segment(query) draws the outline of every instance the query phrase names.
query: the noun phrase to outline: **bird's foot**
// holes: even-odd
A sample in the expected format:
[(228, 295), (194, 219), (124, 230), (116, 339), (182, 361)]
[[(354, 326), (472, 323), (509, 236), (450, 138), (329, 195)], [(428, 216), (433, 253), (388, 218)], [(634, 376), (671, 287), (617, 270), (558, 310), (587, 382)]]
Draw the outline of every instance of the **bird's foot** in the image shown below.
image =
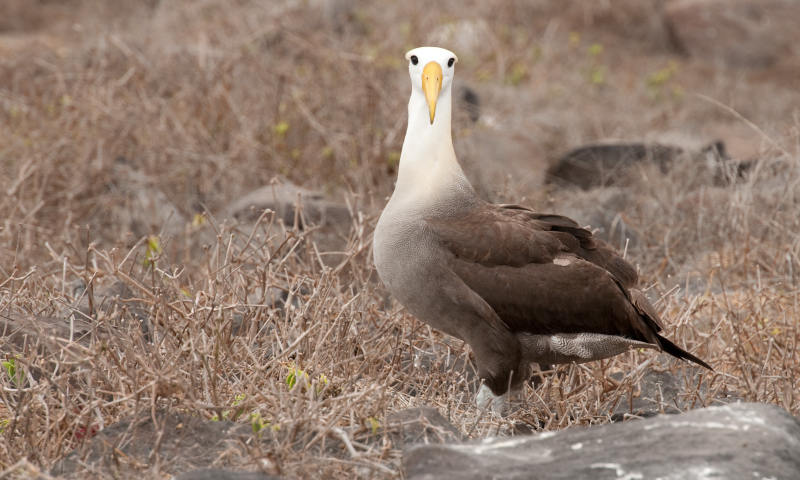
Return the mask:
[(485, 385), (482, 385), (476, 397), (476, 404), (481, 408), (489, 408), (490, 406), (493, 412), (499, 415), (503, 415), (505, 408), (505, 404), (506, 402), (504, 396), (497, 396), (493, 394), (490, 388)]

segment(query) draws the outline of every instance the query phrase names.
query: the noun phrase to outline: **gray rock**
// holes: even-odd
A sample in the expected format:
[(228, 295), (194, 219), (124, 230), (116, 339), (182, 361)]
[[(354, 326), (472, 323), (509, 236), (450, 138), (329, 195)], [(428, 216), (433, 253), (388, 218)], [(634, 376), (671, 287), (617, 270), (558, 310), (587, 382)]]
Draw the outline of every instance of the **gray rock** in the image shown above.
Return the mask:
[[(723, 405), (739, 400), (738, 394), (725, 391), (717, 392), (714, 398), (708, 398), (706, 383), (701, 383), (698, 390), (698, 376), (703, 373), (700, 369), (686, 369), (687, 375), (676, 375), (668, 371), (659, 371), (649, 368), (635, 384), (632, 397), (623, 396), (610, 413), (615, 420), (621, 420), (627, 415), (633, 415), (641, 417), (649, 417), (661, 414), (672, 414), (681, 413), (696, 406), (702, 406), (702, 402), (716, 402)], [(672, 361), (662, 354), (659, 359), (661, 363), (666, 364)], [(610, 376), (618, 381), (622, 380), (623, 374), (617, 373)], [(700, 395), (701, 399), (695, 396), (696, 390)]]
[(471, 479), (669, 479), (722, 478), (732, 480), (741, 479), (800, 478), (800, 421), (775, 405), (746, 403), (695, 410), (681, 415), (663, 415), (653, 418), (586, 428), (574, 428), (557, 432), (547, 432), (534, 436), (489, 438), (462, 444), (432, 445), (416, 445), (409, 448), (404, 455), (406, 478), (416, 480)]
[(116, 310), (123, 311), (133, 318), (143, 319), (148, 316), (143, 303), (129, 300), (138, 297), (138, 291), (121, 280), (112, 278), (105, 280), (104, 284), (93, 285), (92, 289), (88, 290), (84, 280), (78, 280), (73, 283), (72, 296), (78, 300), (74, 309), (85, 317), (96, 317), (101, 312), (107, 315), (111, 314)]
[(641, 241), (639, 233), (635, 227), (628, 224), (624, 213), (628, 205), (650, 201), (636, 194), (629, 189), (618, 187), (607, 187), (586, 192), (582, 191), (572, 191), (559, 201), (559, 205), (556, 213), (561, 214), (573, 219), (583, 226), (588, 226), (600, 238), (621, 250), (625, 249), (626, 241), (630, 241), (630, 247), (636, 247)]
[[(376, 450), (390, 449), (398, 452), (407, 446), (419, 443), (426, 444), (435, 444), (453, 442), (460, 442), (466, 439), (459, 430), (448, 421), (436, 408), (424, 406), (405, 409), (388, 415), (376, 429), (370, 427), (349, 429), (348, 434), (353, 440)], [(328, 453), (337, 457), (344, 450), (344, 446), (338, 438), (330, 436)]]
[(279, 477), (258, 473), (230, 471), (231, 470), (213, 469), (210, 468), (194, 470), (178, 475), (174, 480), (278, 480)]
[(426, 444), (464, 441), (462, 433), (455, 427), (436, 409), (432, 407), (417, 407), (402, 410), (391, 414), (386, 418), (387, 429), (392, 437), (394, 445), (398, 447), (420, 443)]
[(537, 164), (544, 163), (545, 156), (541, 148), (540, 142), (534, 134), (504, 123), (502, 127), (494, 128), (480, 126), (470, 129), (469, 135), (459, 138), (455, 144), (456, 154), (473, 186), (483, 198), (496, 203), (505, 203), (504, 198), (533, 190), (538, 190), (541, 186), (541, 176)]
[[(177, 206), (172, 203), (164, 191), (159, 188), (155, 179), (138, 169), (125, 157), (118, 157), (109, 172), (106, 181), (108, 194), (104, 201), (107, 205), (107, 215), (105, 219), (117, 233), (117, 238), (136, 241), (144, 236), (155, 235), (178, 236), (184, 233), (189, 222)], [(103, 219), (99, 219), (101, 224)]]
[(800, 3), (794, 1), (772, 0), (677, 0), (667, 5), (664, 10), (664, 19), (672, 40), (678, 48), (691, 56), (729, 67), (761, 68), (770, 66), (783, 58), (796, 57), (800, 51), (800, 31), (797, 27), (800, 23)]
[(162, 467), (169, 473), (177, 474), (199, 468), (209, 467), (220, 458), (231, 458), (230, 450), (238, 451), (240, 457), (245, 454), (240, 450), (241, 440), (252, 436), (252, 426), (245, 424), (239, 424), (227, 421), (211, 421), (183, 414), (161, 415), (156, 425), (148, 413), (144, 413), (139, 418), (129, 417), (110, 425), (54, 465), (49, 475), (65, 476), (69, 478), (86, 478), (90, 473), (102, 472), (108, 477), (118, 478), (123, 474), (128, 479), (135, 470), (145, 471), (151, 466), (155, 458), (151, 453), (155, 453), (170, 460), (169, 466)]
[(641, 173), (631, 167), (639, 164), (651, 164), (663, 173), (668, 173), (682, 157), (703, 161), (707, 164), (705, 168), (713, 178), (719, 175), (721, 161), (727, 159), (724, 143), (716, 141), (696, 151), (677, 146), (654, 143), (600, 143), (581, 146), (563, 155), (548, 172), (548, 181), (564, 186), (576, 186), (584, 190), (599, 187), (628, 183)]
[(351, 223), (350, 213), (346, 205), (327, 199), (323, 193), (303, 188), (284, 180), (260, 188), (245, 195), (229, 204), (224, 210), (224, 215), (245, 223), (254, 222), (260, 217), (265, 210), (272, 210), (288, 226), (294, 226), (297, 220), (302, 220), (296, 217), (296, 206), (302, 206), (302, 219), (305, 223), (297, 226), (302, 228), (312, 224), (320, 226), (328, 225), (341, 227), (347, 233)]
[[(264, 212), (269, 210), (275, 213), (266, 215), (261, 223), (262, 227), (271, 222), (277, 223), (281, 221), (286, 227), (292, 227), (302, 231), (308, 244), (313, 243), (321, 254), (323, 263), (333, 268), (346, 258), (348, 239), (353, 222), (349, 207), (344, 203), (331, 200), (323, 193), (297, 186), (286, 180), (280, 180), (253, 191), (230, 203), (223, 211), (223, 218), (235, 220), (242, 232), (250, 232)], [(310, 229), (311, 225), (317, 228)]]
[(64, 309), (61, 314), (67, 317), (73, 316), (82, 320), (97, 319), (101, 314), (107, 317), (118, 316), (122, 323), (127, 323), (138, 326), (147, 341), (151, 341), (149, 318), (149, 311), (143, 302), (135, 300), (140, 294), (137, 290), (118, 278), (103, 278), (103, 283), (97, 282), (89, 290), (82, 279), (73, 282), (72, 295), (76, 300), (75, 305)]
[(17, 314), (12, 313), (0, 316), (0, 346), (5, 353), (11, 351), (12, 345), (20, 349), (27, 343), (40, 343), (37, 339), (45, 336), (49, 341), (42, 342), (47, 346), (51, 346), (55, 349), (71, 340), (85, 347), (90, 346), (92, 332), (99, 340), (108, 336), (108, 329), (93, 322), (80, 318), (71, 319), (55, 317)]

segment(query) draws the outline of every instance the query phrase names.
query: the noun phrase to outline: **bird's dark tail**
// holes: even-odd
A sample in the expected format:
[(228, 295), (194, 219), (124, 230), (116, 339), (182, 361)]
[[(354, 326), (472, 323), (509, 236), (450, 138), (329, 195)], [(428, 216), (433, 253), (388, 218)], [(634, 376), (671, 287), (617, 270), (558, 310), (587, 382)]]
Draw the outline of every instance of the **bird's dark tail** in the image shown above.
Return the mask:
[(657, 334), (659, 340), (663, 351), (671, 355), (680, 359), (688, 360), (704, 367), (713, 372), (713, 368), (711, 367), (702, 360), (682, 349), (666, 338)]

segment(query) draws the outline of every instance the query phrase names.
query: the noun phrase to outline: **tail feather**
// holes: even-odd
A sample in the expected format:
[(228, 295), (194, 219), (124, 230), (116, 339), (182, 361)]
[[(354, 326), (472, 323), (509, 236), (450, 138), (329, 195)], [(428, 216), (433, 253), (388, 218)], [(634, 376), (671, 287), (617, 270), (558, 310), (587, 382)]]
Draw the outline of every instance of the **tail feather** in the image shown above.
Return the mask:
[(668, 339), (662, 336), (657, 334), (657, 336), (661, 344), (663, 351), (671, 355), (680, 359), (688, 360), (706, 368), (707, 369), (713, 372), (714, 369), (700, 359), (679, 347)]

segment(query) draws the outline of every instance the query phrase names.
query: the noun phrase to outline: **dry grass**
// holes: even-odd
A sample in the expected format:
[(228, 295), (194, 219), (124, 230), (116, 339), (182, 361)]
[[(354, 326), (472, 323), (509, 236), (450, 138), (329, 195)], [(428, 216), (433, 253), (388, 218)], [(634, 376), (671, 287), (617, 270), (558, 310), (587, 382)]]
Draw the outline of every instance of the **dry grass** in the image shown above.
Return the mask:
[[(57, 459), (84, 444), (85, 432), (136, 412), (177, 411), (248, 422), (255, 412), (282, 434), (233, 466), (256, 469), (266, 457), (290, 477), (399, 478), (399, 451), (375, 448), (337, 455), (337, 462), (316, 450), (342, 427), (365, 435), (389, 413), (411, 406), (432, 404), (471, 437), (510, 433), (519, 421), (538, 431), (607, 422), (616, 403), (637, 393), (637, 381), (647, 368), (666, 369), (692, 380), (687, 399), (693, 408), (710, 404), (724, 391), (800, 413), (798, 302), (800, 271), (800, 150), (786, 68), (773, 75), (719, 72), (671, 54), (655, 20), (661, 2), (527, 2), (499, 8), (489, 2), (445, 5), (435, 14), (422, 15), (422, 3), (278, 3), (202, 1), (127, 4), (124, 8), (85, 1), (72, 13), (43, 18), (16, 4), (29, 28), (46, 25), (47, 42), (28, 42), (0, 60), (0, 304), (1, 314), (72, 315), (80, 298), (120, 278), (136, 292), (135, 297), (95, 316), (90, 338), (66, 344), (43, 337), (20, 344), (0, 340), (0, 351), (24, 374), (16, 379), (0, 370), (0, 469), (27, 458), (33, 469), (48, 469)], [(563, 366), (540, 385), (520, 391), (508, 418), (484, 414), (475, 409), (465, 373), (438, 365), (469, 357), (469, 349), (416, 321), (385, 295), (371, 264), (371, 231), (391, 186), (404, 131), (407, 86), (402, 53), (437, 36), (460, 53), (459, 76), (480, 92), (485, 115), (497, 126), (473, 125), (462, 115), (456, 121), (457, 143), (467, 145), (471, 136), (524, 132), (541, 145), (529, 166), (534, 183), (513, 181), (480, 191), (490, 199), (526, 202), (540, 209), (562, 211), (597, 204), (609, 191), (574, 193), (539, 188), (546, 157), (588, 140), (610, 137), (645, 138), (652, 132), (716, 121), (735, 122), (735, 113), (691, 95), (693, 91), (724, 100), (737, 95), (736, 109), (761, 127), (753, 155), (763, 160), (747, 180), (728, 187), (712, 186), (688, 159), (666, 176), (648, 172), (628, 191), (615, 225), (625, 224), (628, 234), (611, 233), (612, 241), (624, 249), (626, 238), (637, 238), (626, 253), (639, 267), (668, 327), (667, 335), (714, 366), (718, 373), (692, 376), (693, 369), (642, 351), (580, 366)], [(276, 175), (347, 198), (355, 214), (344, 256), (328, 256), (315, 247), (319, 232), (288, 227), (267, 213), (256, 226), (214, 222), (223, 206), (246, 191), (269, 183)], [(130, 197), (120, 186), (115, 159), (121, 155), (141, 175), (143, 192), (161, 192), (188, 221), (181, 233), (154, 241), (120, 226)], [(437, 28), (444, 22), (457, 26), (471, 20), (482, 41), (470, 43)], [(672, 77), (655, 85), (647, 80), (672, 61), (679, 65)], [(479, 160), (468, 151), (462, 156), (470, 177), (481, 177)], [(292, 368), (307, 372), (309, 387), (286, 385)], [(132, 314), (134, 307), (146, 313), (146, 336)], [(130, 476), (154, 472), (150, 466), (131, 467)], [(287, 306), (273, 301), (278, 291), (288, 292)], [(91, 287), (83, 293), (72, 288), (78, 278)]]

